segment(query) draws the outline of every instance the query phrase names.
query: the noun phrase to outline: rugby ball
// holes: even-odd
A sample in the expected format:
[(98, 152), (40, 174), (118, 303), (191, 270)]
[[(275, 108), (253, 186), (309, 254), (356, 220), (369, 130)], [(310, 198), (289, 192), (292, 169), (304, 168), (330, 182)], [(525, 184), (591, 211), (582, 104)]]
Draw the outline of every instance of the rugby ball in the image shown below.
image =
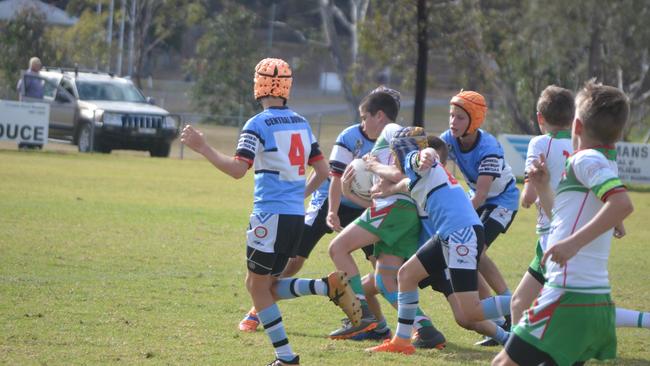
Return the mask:
[(363, 159), (357, 158), (350, 163), (351, 167), (355, 172), (355, 176), (351, 184), (351, 189), (353, 193), (362, 198), (367, 200), (371, 200), (370, 191), (373, 185), (373, 173), (365, 169), (365, 163)]

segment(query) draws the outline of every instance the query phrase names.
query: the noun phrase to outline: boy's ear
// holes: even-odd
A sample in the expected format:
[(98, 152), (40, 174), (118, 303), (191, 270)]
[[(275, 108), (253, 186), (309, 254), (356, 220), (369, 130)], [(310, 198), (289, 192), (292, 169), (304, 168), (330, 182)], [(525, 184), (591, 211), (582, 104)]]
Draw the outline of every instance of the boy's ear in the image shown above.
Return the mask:
[(578, 118), (576, 117), (574, 120), (573, 125), (573, 129), (572, 134), (576, 135), (577, 136), (581, 136), (583, 132), (584, 128), (583, 122)]
[(544, 122), (544, 117), (542, 116), (540, 112), (538, 112), (536, 113), (537, 117), (537, 121), (540, 126), (540, 127), (544, 125), (545, 121)]

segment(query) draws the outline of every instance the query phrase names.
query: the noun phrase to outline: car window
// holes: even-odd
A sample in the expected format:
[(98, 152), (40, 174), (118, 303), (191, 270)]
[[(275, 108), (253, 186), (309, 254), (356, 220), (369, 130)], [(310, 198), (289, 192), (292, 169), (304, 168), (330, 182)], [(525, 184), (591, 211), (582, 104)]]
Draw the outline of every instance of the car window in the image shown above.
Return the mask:
[(67, 91), (71, 96), (73, 96), (75, 95), (73, 86), (72, 86), (71, 82), (65, 79), (62, 79), (61, 82), (61, 87)]
[(60, 103), (71, 103), (74, 101), (74, 97), (65, 89), (61, 86), (57, 88), (57, 91), (55, 101), (56, 101)]
[(96, 100), (119, 101), (145, 103), (146, 101), (144, 97), (134, 85), (129, 83), (97, 81), (84, 81), (76, 80), (80, 100)]

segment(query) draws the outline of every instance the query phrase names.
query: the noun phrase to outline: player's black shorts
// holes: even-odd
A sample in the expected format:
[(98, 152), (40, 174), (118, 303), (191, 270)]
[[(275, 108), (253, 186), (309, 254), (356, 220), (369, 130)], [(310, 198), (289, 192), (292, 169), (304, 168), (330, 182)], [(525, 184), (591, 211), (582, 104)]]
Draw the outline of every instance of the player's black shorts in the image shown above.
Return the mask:
[(485, 204), (477, 209), (477, 213), (484, 227), (486, 248), (490, 246), (498, 236), (498, 235), (507, 231), (516, 216), (517, 211), (510, 210), (500, 206), (492, 204)]
[(304, 215), (294, 215), (272, 214), (261, 213), (261, 214), (251, 214), (249, 225), (247, 232), (247, 267), (251, 272), (262, 275), (270, 274), (274, 276), (280, 275), (284, 269), (290, 257), (294, 257), (301, 239), (304, 223)]
[[(334, 232), (327, 224), (326, 220), (328, 212), (328, 200), (325, 200), (319, 210), (313, 222), (309, 226), (309, 217), (306, 217), (302, 239), (300, 243), (296, 254), (307, 259), (315, 246), (325, 234)], [(344, 227), (352, 222), (365, 211), (361, 208), (354, 208), (340, 204), (338, 213), (341, 226)], [(370, 245), (362, 248), (367, 257), (373, 254), (373, 246)]]
[(463, 242), (450, 238), (444, 240), (436, 235), (419, 248), (415, 255), (423, 265), (429, 276), (418, 283), (420, 288), (431, 286), (434, 291), (441, 292), (446, 297), (456, 292), (478, 291), (478, 265), (481, 253), (484, 247), (484, 232), (481, 226), (468, 227), (461, 235), (466, 238)]

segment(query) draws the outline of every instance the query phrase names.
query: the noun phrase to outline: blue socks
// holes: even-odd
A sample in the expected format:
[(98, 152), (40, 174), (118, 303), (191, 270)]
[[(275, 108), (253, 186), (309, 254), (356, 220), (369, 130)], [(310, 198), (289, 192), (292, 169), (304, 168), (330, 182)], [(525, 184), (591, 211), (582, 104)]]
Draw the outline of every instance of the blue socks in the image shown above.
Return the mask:
[(485, 319), (494, 319), (502, 317), (510, 314), (510, 307), (511, 295), (499, 295), (495, 296), (481, 300), (481, 303)]
[(277, 281), (275, 291), (279, 299), (291, 299), (302, 296), (309, 295), (318, 295), (327, 296), (327, 290), (328, 292), (327, 284), (321, 279), (282, 278)]
[(397, 336), (403, 339), (410, 340), (414, 321), (418, 307), (419, 298), (417, 289), (416, 291), (404, 292), (398, 292), (398, 322), (396, 332)]
[(284, 328), (280, 311), (276, 303), (260, 311), (258, 311), (258, 316), (275, 350), (276, 358), (286, 361), (290, 361), (294, 359), (296, 355), (293, 352), (291, 348)]

